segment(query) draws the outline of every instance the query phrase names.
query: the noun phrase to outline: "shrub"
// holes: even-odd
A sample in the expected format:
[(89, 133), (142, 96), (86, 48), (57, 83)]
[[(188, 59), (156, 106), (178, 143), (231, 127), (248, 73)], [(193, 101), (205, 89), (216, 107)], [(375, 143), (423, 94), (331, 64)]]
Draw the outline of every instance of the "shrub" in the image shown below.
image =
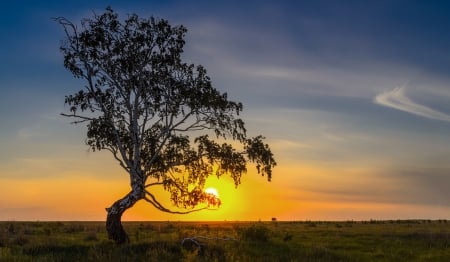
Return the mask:
[(269, 241), (270, 235), (270, 229), (265, 226), (261, 224), (255, 224), (245, 228), (239, 230), (238, 234), (239, 234), (242, 239), (247, 240), (261, 242), (265, 242)]
[(292, 240), (293, 236), (294, 235), (288, 232), (285, 232), (285, 234), (283, 238), (283, 241), (286, 241), (284, 242)]
[(14, 226), (14, 224), (10, 223), (12, 224), (8, 224), (6, 228), (6, 232), (9, 234), (11, 234), (11, 235), (16, 233), (17, 231)]
[(97, 236), (96, 232), (92, 232), (94, 231), (90, 232), (85, 236), (84, 240), (87, 241), (97, 241), (99, 240)]
[(20, 246), (24, 246), (25, 244), (29, 243), (29, 239), (21, 235), (17, 237), (13, 240), (13, 244)]

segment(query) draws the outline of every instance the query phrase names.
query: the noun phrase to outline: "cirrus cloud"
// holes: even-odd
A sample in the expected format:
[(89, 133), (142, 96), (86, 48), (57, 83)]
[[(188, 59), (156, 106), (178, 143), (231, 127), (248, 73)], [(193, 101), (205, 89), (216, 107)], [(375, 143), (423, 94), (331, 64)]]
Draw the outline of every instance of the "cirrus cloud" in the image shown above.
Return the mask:
[(406, 85), (402, 85), (404, 86), (399, 86), (390, 91), (386, 91), (375, 96), (374, 102), (380, 105), (396, 109), (427, 118), (432, 119), (450, 122), (450, 115), (438, 111), (424, 105), (419, 104), (415, 102), (408, 98), (405, 94)]

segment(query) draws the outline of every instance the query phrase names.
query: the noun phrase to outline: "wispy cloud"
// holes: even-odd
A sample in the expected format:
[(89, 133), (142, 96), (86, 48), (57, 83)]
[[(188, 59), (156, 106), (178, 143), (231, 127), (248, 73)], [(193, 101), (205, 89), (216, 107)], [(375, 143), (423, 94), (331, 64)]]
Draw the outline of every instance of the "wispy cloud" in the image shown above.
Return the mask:
[(399, 110), (424, 117), (426, 118), (450, 122), (450, 115), (437, 111), (429, 107), (417, 103), (408, 98), (405, 94), (406, 85), (394, 88), (393, 90), (382, 92), (384, 93), (379, 94), (374, 98), (374, 102), (380, 105), (393, 108)]

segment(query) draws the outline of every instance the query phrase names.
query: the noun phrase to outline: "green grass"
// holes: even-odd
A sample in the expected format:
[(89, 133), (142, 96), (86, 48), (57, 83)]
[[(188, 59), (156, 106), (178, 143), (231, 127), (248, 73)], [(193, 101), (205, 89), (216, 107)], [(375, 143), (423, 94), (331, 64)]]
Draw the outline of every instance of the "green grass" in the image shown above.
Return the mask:
[[(450, 221), (444, 220), (435, 221), (423, 220), (389, 221), (372, 221), (363, 222), (323, 222), (317, 221), (295, 222), (125, 222), (124, 225), (130, 237), (131, 243), (121, 246), (117, 246), (107, 238), (103, 222), (0, 222), (0, 261), (450, 261)], [(200, 236), (197, 240), (201, 245), (186, 240), (182, 246), (182, 239)]]

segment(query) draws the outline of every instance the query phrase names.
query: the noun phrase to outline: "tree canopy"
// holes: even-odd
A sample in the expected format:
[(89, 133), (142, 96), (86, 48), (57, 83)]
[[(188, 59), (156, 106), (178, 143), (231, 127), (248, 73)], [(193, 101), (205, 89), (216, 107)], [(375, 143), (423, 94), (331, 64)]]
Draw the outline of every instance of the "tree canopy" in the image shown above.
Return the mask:
[[(238, 187), (241, 178), (247, 171), (247, 163), (253, 163), (258, 173), (271, 180), (273, 168), (276, 164), (272, 152), (262, 136), (248, 137), (244, 122), (239, 116), (244, 106), (239, 102), (230, 101), (226, 94), (214, 88), (205, 68), (201, 66), (182, 62), (182, 55), (187, 29), (183, 26), (171, 26), (167, 20), (151, 17), (142, 19), (133, 13), (122, 20), (109, 6), (103, 14), (84, 19), (77, 25), (62, 17), (54, 18), (64, 28), (65, 38), (60, 46), (64, 57), (64, 65), (75, 77), (83, 80), (85, 84), (81, 90), (65, 97), (65, 102), (69, 107), (69, 112), (61, 114), (74, 119), (73, 123), (85, 123), (87, 127), (86, 143), (93, 151), (108, 150), (130, 177), (131, 192), (108, 208), (107, 226), (111, 216), (117, 215), (119, 226), (121, 214), (139, 200), (144, 200), (163, 212), (184, 213), (193, 211), (199, 204), (220, 205), (220, 201), (204, 191), (205, 180), (212, 175), (218, 176), (229, 175)], [(173, 211), (162, 205), (153, 191), (153, 187), (161, 187), (170, 192), (171, 203), (187, 211)], [(127, 237), (114, 232), (108, 228), (111, 237), (118, 242), (124, 242)]]

